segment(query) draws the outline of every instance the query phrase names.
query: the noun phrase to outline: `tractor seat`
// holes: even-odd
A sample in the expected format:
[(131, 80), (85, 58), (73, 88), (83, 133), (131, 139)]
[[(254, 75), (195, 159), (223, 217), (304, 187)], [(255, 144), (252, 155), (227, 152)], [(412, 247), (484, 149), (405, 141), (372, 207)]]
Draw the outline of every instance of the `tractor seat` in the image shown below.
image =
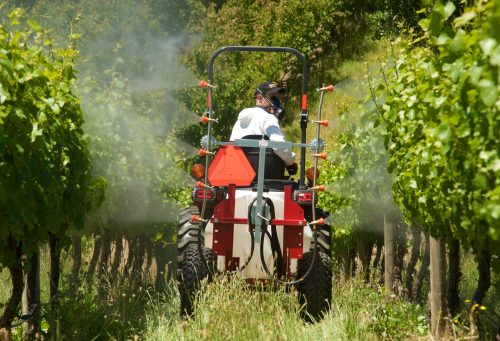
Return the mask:
[[(285, 165), (282, 159), (277, 155), (274, 152), (271, 148), (266, 149), (265, 162), (265, 166), (264, 179), (269, 180), (282, 180), (287, 179), (285, 176)], [(258, 174), (259, 160), (259, 147), (242, 147), (243, 151), (256, 174)], [(247, 135), (241, 138), (246, 139), (260, 140), (264, 138), (264, 140), (269, 140), (269, 137), (265, 135)], [(257, 181), (257, 175), (254, 180)]]

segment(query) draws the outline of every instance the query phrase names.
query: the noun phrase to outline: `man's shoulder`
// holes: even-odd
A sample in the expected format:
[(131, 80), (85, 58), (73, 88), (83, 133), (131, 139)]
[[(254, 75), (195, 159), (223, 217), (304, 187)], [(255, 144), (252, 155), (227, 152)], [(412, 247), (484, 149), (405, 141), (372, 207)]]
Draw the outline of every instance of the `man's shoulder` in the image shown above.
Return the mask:
[(238, 120), (244, 122), (248, 121), (253, 120), (265, 121), (267, 116), (267, 112), (262, 109), (258, 107), (249, 107), (251, 108), (246, 108), (241, 111), (240, 112), (238, 116)]
[(267, 112), (263, 109), (259, 107), (249, 107), (242, 110), (241, 110), (240, 114), (242, 113), (246, 113), (263, 114), (267, 114)]

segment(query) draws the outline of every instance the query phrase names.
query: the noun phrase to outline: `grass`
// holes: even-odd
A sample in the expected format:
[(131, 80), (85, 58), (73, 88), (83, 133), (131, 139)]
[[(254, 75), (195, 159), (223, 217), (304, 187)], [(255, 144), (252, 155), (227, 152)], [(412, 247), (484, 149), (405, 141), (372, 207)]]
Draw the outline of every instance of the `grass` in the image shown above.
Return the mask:
[[(60, 334), (64, 339), (79, 340), (221, 340), (247, 340), (251, 339), (268, 340), (347, 340), (403, 339), (420, 337), (427, 334), (427, 322), (422, 308), (384, 294), (377, 288), (372, 288), (354, 278), (342, 285), (334, 284), (332, 308), (323, 321), (313, 324), (304, 323), (299, 316), (300, 307), (294, 290), (288, 291), (282, 287), (272, 290), (266, 287), (249, 288), (241, 279), (220, 276), (210, 285), (204, 284), (196, 304), (195, 316), (191, 319), (180, 319), (179, 314), (179, 299), (175, 283), (170, 283), (162, 294), (156, 293), (153, 288), (126, 281), (110, 286), (104, 282), (106, 297), (100, 297), (95, 286), (89, 287), (82, 286), (75, 295), (62, 294), (59, 326)], [(0, 288), (9, 288), (4, 270), (0, 282)], [(12, 332), (15, 340), (21, 338), (21, 326)], [(42, 280), (42, 293), (48, 289)]]
[[(398, 297), (385, 295), (380, 288), (370, 286), (355, 278), (348, 279), (343, 285), (334, 279), (332, 308), (323, 321), (313, 324), (304, 323), (299, 316), (300, 307), (294, 290), (288, 292), (282, 288), (271, 290), (264, 288), (251, 289), (241, 279), (220, 277), (212, 284), (203, 286), (199, 299), (196, 303), (196, 313), (192, 319), (181, 319), (178, 314), (179, 300), (175, 283), (169, 283), (164, 292), (159, 293), (154, 290), (149, 279), (143, 282), (124, 280), (113, 283), (97, 280), (89, 287), (82, 285), (76, 294), (68, 295), (67, 276), (69, 272), (70, 257), (64, 257), (65, 261), (62, 282), (61, 308), (59, 326), (60, 335), (67, 340), (223, 340), (227, 339), (236, 340), (260, 339), (265, 340), (376, 340), (380, 339), (399, 340), (429, 338), (427, 308), (405, 302)], [(462, 277), (460, 288), (462, 300), (470, 299), (477, 283), (477, 272), (472, 254), (462, 255)], [(477, 332), (471, 322), (464, 304), (463, 313), (455, 319), (448, 338), (473, 337)], [(492, 285), (483, 303), (488, 313), (499, 316), (500, 278), (498, 274), (492, 274)], [(44, 250), (41, 264), (42, 324), (46, 330), (48, 292), (48, 255)], [(5, 268), (0, 274), (0, 305), (6, 302), (10, 294), (10, 278)], [(13, 331), (14, 340), (21, 340), (22, 326)], [(97, 290), (98, 285), (102, 289), (103, 295)], [(487, 328), (487, 322), (483, 317), (483, 322)], [(477, 314), (485, 314), (479, 310)]]
[[(181, 319), (178, 314), (179, 308), (178, 292), (174, 283), (169, 283), (164, 292), (158, 294), (150, 284), (124, 280), (111, 285), (106, 282), (96, 282), (90, 287), (82, 286), (75, 295), (68, 295), (66, 281), (62, 283), (60, 334), (66, 340), (223, 340), (246, 340), (250, 339), (275, 340), (373, 340), (384, 339), (388, 340), (427, 339), (429, 334), (427, 308), (407, 302), (393, 295), (386, 295), (380, 288), (370, 286), (354, 277), (341, 284), (334, 279), (332, 309), (321, 322), (310, 324), (303, 322), (299, 316), (300, 307), (294, 289), (289, 292), (282, 287), (274, 290), (264, 287), (250, 288), (240, 279), (220, 276), (210, 285), (205, 284), (196, 303), (195, 316), (191, 319)], [(463, 275), (460, 288), (463, 300), (470, 298), (475, 287), (477, 275), (472, 255), (463, 255), (462, 269)], [(453, 325), (453, 330), (449, 332), (448, 338), (473, 337), (476, 332), (465, 312)], [(492, 285), (484, 303), (488, 312), (498, 311), (498, 284), (500, 279), (497, 274), (492, 277)], [(5, 303), (10, 293), (9, 277), (5, 269), (0, 275), (0, 303)], [(42, 316), (47, 314), (46, 307), (48, 286), (47, 275), (42, 272)], [(12, 332), (15, 340), (21, 340), (21, 326)], [(104, 286), (105, 296), (98, 296), (97, 285)], [(45, 254), (41, 264), (47, 264), (48, 259)]]
[(166, 306), (150, 305), (146, 330), (143, 335), (145, 340), (250, 340), (254, 339), (265, 340), (308, 340), (312, 339), (323, 340), (373, 340), (382, 338), (391, 339), (403, 339), (427, 335), (427, 323), (424, 311), (419, 307), (402, 301), (394, 297), (387, 297), (377, 289), (370, 288), (354, 278), (342, 286), (334, 286), (332, 308), (324, 320), (315, 324), (309, 324), (302, 321), (299, 316), (300, 307), (294, 290), (287, 292), (283, 287), (272, 291), (265, 288), (250, 289), (242, 280), (235, 278), (219, 277), (213, 284), (203, 286), (196, 307), (195, 317), (183, 321), (172, 315), (174, 306), (167, 300)]

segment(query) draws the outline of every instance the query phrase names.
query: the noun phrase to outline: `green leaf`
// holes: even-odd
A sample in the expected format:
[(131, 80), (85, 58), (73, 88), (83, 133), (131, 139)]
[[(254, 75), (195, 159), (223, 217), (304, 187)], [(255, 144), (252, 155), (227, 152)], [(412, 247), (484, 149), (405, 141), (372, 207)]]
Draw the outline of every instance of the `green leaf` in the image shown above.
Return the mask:
[(447, 49), (451, 52), (454, 53), (459, 53), (465, 49), (466, 47), (465, 40), (468, 39), (468, 35), (466, 31), (462, 30), (458, 30), (455, 35), (455, 36), (451, 42)]
[(476, 17), (476, 12), (472, 11), (467, 11), (469, 12), (466, 12), (461, 16), (455, 19), (454, 22), (454, 26), (455, 28), (463, 26), (469, 22)]
[(417, 183), (416, 181), (412, 179), (409, 184), (410, 188), (412, 188), (416, 189), (417, 187)]
[(456, 7), (453, 2), (449, 1), (444, 7), (443, 12), (443, 16), (445, 20), (446, 20), (453, 14), (456, 9)]
[(460, 112), (454, 111), (449, 117), (448, 121), (450, 124), (455, 126), (456, 125), (461, 122), (462, 116)]
[(43, 135), (43, 129), (39, 129), (38, 126), (38, 122), (35, 122), (33, 125), (31, 135), (31, 141), (32, 143), (35, 142), (36, 138)]
[(477, 85), (481, 76), (483, 68), (482, 66), (476, 66), (469, 69), (469, 79), (470, 81), (473, 85)]
[(438, 38), (437, 40), (437, 44), (440, 45), (444, 45), (448, 43), (451, 39), (449, 35), (446, 33), (441, 33)]
[(23, 154), (24, 153), (24, 149), (20, 144), (16, 144), (16, 149), (19, 154)]
[(500, 66), (500, 45), (497, 45), (497, 46), (493, 52), (490, 57), (490, 64), (496, 66)]
[(428, 31), (429, 29), (430, 23), (430, 19), (426, 19), (428, 18), (419, 20), (418, 25), (419, 23), (419, 25), (424, 31)]
[(445, 9), (441, 1), (440, 0), (436, 0), (434, 3), (434, 5), (432, 11), (438, 14), (443, 18), (445, 18)]
[(491, 170), (496, 173), (496, 172), (500, 172), (500, 158), (496, 158), (491, 162), (491, 166), (488, 168)]
[(42, 124), (46, 122), (47, 121), (47, 117), (45, 113), (44, 112), (40, 112), (42, 113), (39, 113), (38, 118), (38, 123)]
[(448, 98), (447, 96), (441, 96), (437, 98), (436, 99), (435, 104), (435, 108), (437, 108), (441, 107), (442, 104), (445, 103)]
[(496, 220), (500, 219), (500, 204), (490, 204), (489, 206), (491, 214), (491, 217)]
[(6, 90), (0, 82), (0, 104), (3, 104), (6, 100), (10, 98), (10, 96), (9, 91), (8, 93), (7, 88)]
[(480, 46), (483, 52), (486, 56), (489, 56), (494, 48), (495, 48), (497, 44), (496, 40), (491, 38), (486, 38), (488, 39), (481, 40), (479, 43)]
[(481, 96), (480, 97), (483, 102), (487, 107), (491, 107), (497, 101), (498, 95), (497, 87), (496, 86), (491, 80), (487, 79), (482, 79), (478, 84), (479, 91)]
[(441, 16), (436, 12), (432, 11), (430, 18), (429, 29), (430, 32), (434, 37), (438, 37), (442, 30), (443, 24), (443, 20)]
[(473, 184), (477, 187), (482, 189), (486, 189), (488, 188), (487, 184), (487, 180), (485, 176), (483, 174), (479, 173), (474, 177), (473, 182)]
[(437, 135), (440, 140), (444, 143), (446, 144), (449, 143), (450, 137), (450, 133), (451, 133), (449, 125), (445, 123), (442, 123), (438, 128), (438, 133)]

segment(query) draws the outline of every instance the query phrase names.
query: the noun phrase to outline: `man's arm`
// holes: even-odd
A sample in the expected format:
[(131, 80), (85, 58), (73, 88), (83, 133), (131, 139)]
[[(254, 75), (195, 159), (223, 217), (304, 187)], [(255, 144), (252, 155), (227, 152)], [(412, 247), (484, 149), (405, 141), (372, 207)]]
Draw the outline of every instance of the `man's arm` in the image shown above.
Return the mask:
[[(266, 135), (273, 141), (285, 141), (284, 135), (278, 125), (277, 118), (275, 122), (270, 122), (273, 124), (268, 125), (265, 130)], [(274, 151), (284, 162), (286, 167), (293, 165), (295, 162), (295, 153), (288, 149), (274, 149)]]

